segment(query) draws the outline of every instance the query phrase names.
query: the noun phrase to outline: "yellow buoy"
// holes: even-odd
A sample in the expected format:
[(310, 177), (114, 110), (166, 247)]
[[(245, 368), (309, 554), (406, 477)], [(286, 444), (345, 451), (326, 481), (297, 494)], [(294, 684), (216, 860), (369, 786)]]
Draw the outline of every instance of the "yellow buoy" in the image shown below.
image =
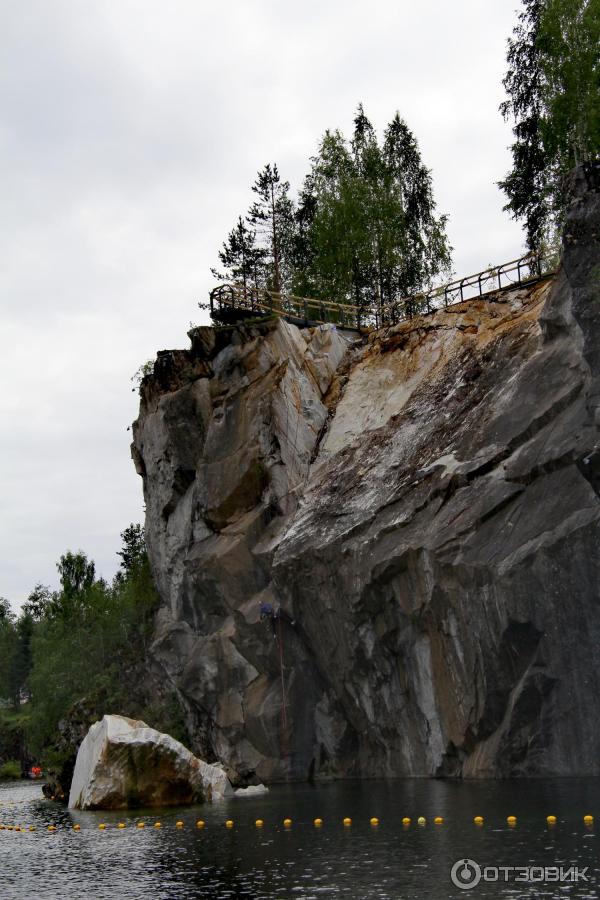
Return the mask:
[(513, 826), (516, 825), (517, 820), (515, 816), (511, 815), (507, 817), (507, 822), (509, 826)]
[(15, 826), (14, 830), (16, 831), (14, 832), (19, 832), (21, 831), (21, 827), (19, 826)]
[(196, 823), (196, 827), (201, 829), (204, 828), (205, 824), (204, 820), (198, 820)]
[(425, 826), (426, 824), (426, 818), (421, 816), (417, 820), (417, 824), (420, 826)]
[(179, 819), (176, 823), (176, 827), (178, 828), (182, 828), (184, 826), (184, 822), (180, 820)]
[(594, 817), (592, 815), (588, 814), (583, 816), (583, 820), (586, 825), (592, 825), (594, 821)]
[(137, 824), (137, 828), (139, 829), (143, 829), (145, 827), (145, 823), (143, 822), (138, 822)]
[(35, 832), (36, 830), (35, 826), (29, 826), (29, 831), (31, 832)]
[(158, 821), (154, 823), (154, 828), (158, 828), (157, 829), (161, 828), (161, 822)]
[(261, 819), (257, 819), (255, 822), (255, 826), (258, 828), (262, 828), (264, 824), (264, 821)]
[(315, 818), (314, 821), (314, 826), (319, 827), (321, 827), (323, 823), (323, 820), (320, 818)]
[(351, 818), (349, 817), (345, 817), (343, 820), (343, 825), (347, 827), (351, 826), (352, 822)]
[(225, 822), (225, 826), (230, 829), (234, 827), (234, 821), (232, 820), (228, 820)]
[(288, 828), (292, 826), (292, 820), (289, 818), (287, 818), (283, 820), (283, 823), (284, 827)]
[(379, 824), (379, 819), (376, 817), (372, 817), (370, 820), (371, 827), (372, 826), (378, 826)]
[(442, 825), (444, 820), (443, 821), (443, 817), (438, 816), (434, 818), (434, 824), (437, 825)]
[(104, 830), (106, 829), (106, 825), (104, 824), (99, 824), (98, 827), (99, 830)]
[(120, 822), (119, 824), (118, 822), (118, 828), (120, 829), (124, 829), (126, 827), (125, 823)]
[(5, 830), (5, 828), (4, 824), (0, 824), (0, 830)]
[(408, 817), (404, 817), (402, 820), (402, 824), (405, 826), (410, 826), (411, 822), (411, 819)]
[(53, 832), (56, 830), (56, 826), (51, 825), (47, 827), (49, 832)]
[(76, 831), (80, 831), (80, 825), (78, 824), (74, 824), (73, 826), (73, 830)]
[(556, 816), (552, 815), (548, 815), (546, 820), (548, 825), (552, 826), (556, 824), (557, 820)]
[(476, 825), (480, 826), (484, 824), (484, 820), (482, 816), (475, 816), (473, 821)]

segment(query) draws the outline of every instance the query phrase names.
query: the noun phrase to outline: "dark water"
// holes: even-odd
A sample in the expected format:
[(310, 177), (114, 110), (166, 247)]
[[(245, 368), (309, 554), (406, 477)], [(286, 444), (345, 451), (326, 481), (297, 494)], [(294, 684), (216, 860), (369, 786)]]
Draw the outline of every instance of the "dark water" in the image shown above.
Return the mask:
[[(36, 832), (0, 831), (0, 900), (51, 898), (88, 898), (94, 900), (185, 898), (339, 898), (430, 898), (491, 897), (522, 898), (600, 898), (599, 834), (583, 824), (583, 814), (594, 814), (600, 827), (600, 779), (462, 783), (416, 780), (331, 783), (312, 788), (302, 785), (275, 787), (267, 796), (179, 810), (152, 811), (145, 814), (71, 813), (42, 798), (39, 783), (0, 783), (0, 823), (36, 827)], [(482, 866), (588, 866), (586, 882), (481, 882), (471, 890), (461, 890), (450, 881), (451, 865), (466, 857)], [(507, 815), (517, 815), (518, 825), (511, 829), (505, 822)], [(557, 826), (548, 828), (546, 815), (557, 815)], [(483, 828), (472, 824), (474, 815), (485, 816)], [(403, 815), (413, 818), (409, 829), (401, 825)], [(202, 831), (194, 825), (199, 816), (207, 823)], [(444, 825), (434, 826), (433, 816), (444, 816)], [(285, 816), (294, 820), (291, 829), (282, 827)], [(228, 817), (236, 822), (230, 831), (223, 825)], [(415, 824), (419, 815), (427, 818), (426, 827)], [(321, 816), (324, 826), (315, 829), (313, 819)], [(260, 831), (254, 823), (258, 816), (266, 822)], [(344, 816), (352, 817), (351, 828), (341, 824)], [(369, 825), (372, 815), (380, 819), (379, 827)], [(140, 819), (148, 824), (142, 831), (134, 826)], [(538, 868), (530, 872), (535, 879), (545, 874)], [(158, 819), (163, 825), (159, 831), (150, 826)], [(47, 832), (48, 823), (58, 826), (55, 833)], [(123, 831), (115, 827), (120, 820), (127, 824)], [(108, 823), (105, 832), (97, 829), (100, 822)], [(73, 832), (72, 823), (80, 823), (81, 831)], [(179, 818), (185, 827), (174, 826)]]

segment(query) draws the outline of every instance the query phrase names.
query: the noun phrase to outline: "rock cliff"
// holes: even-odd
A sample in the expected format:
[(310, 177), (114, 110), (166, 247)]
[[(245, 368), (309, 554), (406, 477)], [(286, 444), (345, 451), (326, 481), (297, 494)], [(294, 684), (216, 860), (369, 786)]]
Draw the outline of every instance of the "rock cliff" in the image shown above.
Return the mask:
[[(561, 267), (554, 279), (458, 305), (360, 338), (326, 327), (302, 330), (279, 319), (191, 332), (191, 350), (162, 352), (141, 387), (140, 415), (134, 426), (133, 458), (144, 481), (148, 551), (162, 601), (153, 648), (154, 663), (182, 697), (199, 756), (221, 759), (245, 781), (339, 775), (465, 775), (600, 774), (600, 549), (600, 178), (598, 166), (574, 172)], [(259, 617), (260, 602), (281, 605), (293, 619), (277, 621), (276, 634)]]

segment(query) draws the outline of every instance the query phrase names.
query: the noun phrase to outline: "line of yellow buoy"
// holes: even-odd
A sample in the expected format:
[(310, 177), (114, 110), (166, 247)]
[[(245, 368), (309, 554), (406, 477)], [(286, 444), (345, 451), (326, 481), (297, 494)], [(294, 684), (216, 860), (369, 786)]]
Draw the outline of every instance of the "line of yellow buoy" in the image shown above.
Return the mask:
[[(35, 825), (25, 826), (0, 823), (0, 831), (31, 832), (38, 830)], [(162, 822), (147, 823), (142, 820), (131, 825), (138, 829), (144, 829), (148, 825), (158, 830), (162, 827)], [(594, 817), (590, 814), (583, 815), (583, 821), (586, 826), (594, 826)], [(557, 824), (557, 817), (549, 814), (546, 818), (546, 823), (550, 828)], [(517, 824), (517, 816), (509, 815), (506, 820), (508, 826), (514, 828)], [(478, 827), (483, 827), (485, 821), (483, 816), (474, 816), (473, 823)], [(345, 816), (342, 820), (342, 825), (346, 828), (352, 827), (352, 819)], [(290, 817), (283, 820), (283, 825), (286, 830), (292, 828), (293, 821)], [(435, 816), (432, 823), (437, 826), (443, 825), (445, 820), (440, 816)], [(411, 826), (412, 822), (411, 818), (405, 816), (401, 821), (403, 826), (407, 828)], [(417, 826), (424, 827), (427, 823), (427, 819), (421, 816), (416, 819)], [(370, 817), (369, 824), (374, 828), (378, 827), (380, 820), (376, 817)], [(323, 818), (314, 818), (313, 824), (317, 829), (323, 826)], [(224, 824), (227, 829), (232, 829), (236, 826), (234, 820), (227, 819)], [(119, 822), (114, 827), (119, 831), (127, 828), (126, 822)], [(201, 829), (205, 828), (205, 821), (200, 819), (195, 822), (196, 828)], [(263, 828), (265, 824), (264, 819), (255, 819), (256, 828)], [(186, 823), (182, 820), (177, 820), (174, 825), (178, 829), (184, 828)], [(105, 823), (99, 823), (97, 829), (103, 831), (111, 827)], [(56, 832), (57, 826), (53, 825), (47, 825), (45, 829), (49, 832)], [(81, 829), (81, 824), (74, 824), (71, 829), (78, 833)]]

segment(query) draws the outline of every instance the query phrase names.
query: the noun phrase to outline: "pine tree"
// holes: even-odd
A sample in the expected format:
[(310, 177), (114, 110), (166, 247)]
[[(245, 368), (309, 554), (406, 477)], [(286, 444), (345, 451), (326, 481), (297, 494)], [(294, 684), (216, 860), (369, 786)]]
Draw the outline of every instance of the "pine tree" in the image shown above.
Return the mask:
[(561, 185), (562, 176), (574, 165), (595, 159), (600, 155), (600, 5), (597, 0), (523, 0), (523, 7), (508, 45), (507, 59), (508, 69), (503, 84), (509, 97), (499, 107), (505, 119), (513, 118), (512, 170), (499, 184), (509, 198), (505, 207), (515, 218), (524, 220), (527, 244), (531, 250), (540, 249), (561, 223), (564, 212)]
[(447, 216), (436, 217), (431, 174), (422, 161), (417, 141), (404, 120), (397, 113), (385, 131), (383, 153), (386, 170), (391, 181), (388, 194), (394, 197), (399, 207), (390, 213), (389, 229), (398, 251), (389, 278), (389, 289), (391, 297), (406, 297), (430, 285), (434, 278), (450, 273), (451, 251), (446, 235)]
[(297, 295), (310, 296), (316, 293), (311, 277), (311, 267), (314, 256), (314, 249), (312, 239), (312, 233), (317, 207), (317, 196), (313, 177), (310, 173), (306, 177), (299, 195), (294, 217), (294, 223), (291, 253), (292, 275), (292, 292)]
[(248, 228), (240, 215), (235, 226), (229, 234), (219, 253), (219, 258), (226, 272), (220, 272), (215, 269), (211, 269), (212, 275), (221, 280), (228, 280), (241, 281), (245, 292), (250, 282), (257, 288), (262, 285), (262, 274), (264, 266), (264, 251), (256, 245), (256, 233)]
[(543, 144), (540, 124), (543, 114), (541, 72), (538, 43), (541, 16), (544, 0), (524, 0), (524, 7), (509, 43), (507, 55), (508, 69), (503, 84), (510, 98), (501, 104), (500, 109), (505, 119), (512, 116), (515, 122), (513, 130), (516, 139), (512, 146), (513, 169), (499, 185), (510, 198), (504, 209), (511, 212), (514, 218), (520, 218), (525, 220), (527, 246), (532, 251), (540, 246), (549, 214), (547, 171), (547, 157)]
[(354, 196), (360, 208), (360, 221), (362, 225), (363, 245), (359, 254), (361, 262), (355, 273), (355, 293), (360, 306), (368, 308), (380, 306), (384, 300), (385, 290), (386, 248), (388, 232), (387, 227), (390, 210), (390, 187), (381, 152), (374, 129), (360, 103), (354, 122), (354, 131), (351, 144), (354, 166)]
[(279, 293), (289, 284), (291, 278), (294, 235), (294, 208), (289, 196), (289, 183), (281, 179), (276, 165), (267, 164), (258, 174), (252, 190), (258, 198), (251, 207), (248, 214), (247, 221), (256, 228), (263, 241), (267, 274), (267, 287)]

